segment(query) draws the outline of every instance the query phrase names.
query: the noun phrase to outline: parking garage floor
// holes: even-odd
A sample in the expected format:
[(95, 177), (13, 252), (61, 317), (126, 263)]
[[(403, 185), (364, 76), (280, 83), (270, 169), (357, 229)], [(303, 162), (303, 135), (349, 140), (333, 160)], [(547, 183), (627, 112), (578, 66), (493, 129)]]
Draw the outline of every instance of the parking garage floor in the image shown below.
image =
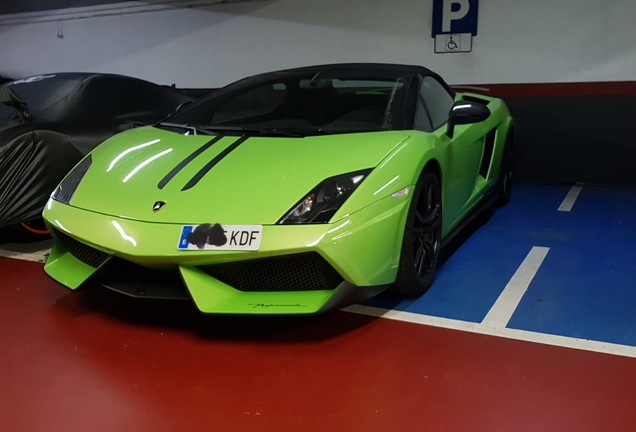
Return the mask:
[(414, 301), (383, 296), (320, 317), (270, 318), (201, 316), (189, 302), (138, 301), (98, 287), (72, 294), (44, 275), (41, 262), (49, 244), (37, 244), (28, 249), (14, 245), (2, 245), (0, 264), (0, 429), (15, 431), (120, 431), (233, 430), (373, 431), (377, 430), (522, 431), (634, 431), (636, 422), (636, 189), (583, 186), (516, 185), (511, 204), (479, 220), (443, 251), (443, 263), (429, 292)]

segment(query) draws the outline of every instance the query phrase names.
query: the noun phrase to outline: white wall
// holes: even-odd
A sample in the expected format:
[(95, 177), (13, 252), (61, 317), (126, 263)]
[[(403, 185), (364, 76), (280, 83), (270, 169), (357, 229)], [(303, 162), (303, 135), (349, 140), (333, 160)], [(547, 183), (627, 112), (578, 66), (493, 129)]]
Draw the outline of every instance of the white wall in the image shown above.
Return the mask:
[[(174, 83), (182, 87), (218, 87), (245, 76), (264, 71), (321, 63), (370, 61), (421, 64), (441, 74), (451, 83), (503, 83), (636, 80), (636, 0), (480, 0), (479, 35), (473, 41), (473, 52), (462, 54), (434, 54), (431, 33), (432, 0), (265, 0), (256, 2), (234, 3), (139, 14), (55, 21), (55, 16), (51, 22), (32, 23), (44, 15), (23, 14), (0, 17), (0, 74), (17, 77), (60, 71), (92, 71), (121, 73), (164, 84)], [(22, 19), (23, 24), (10, 24), (16, 18)], [(57, 38), (58, 25), (64, 38)]]

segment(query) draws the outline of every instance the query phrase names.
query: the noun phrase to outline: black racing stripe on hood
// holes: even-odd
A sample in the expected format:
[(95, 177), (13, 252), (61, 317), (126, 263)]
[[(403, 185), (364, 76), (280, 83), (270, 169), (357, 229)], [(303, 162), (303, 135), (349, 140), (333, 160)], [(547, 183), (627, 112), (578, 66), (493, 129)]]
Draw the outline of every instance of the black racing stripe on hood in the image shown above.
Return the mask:
[(188, 190), (196, 185), (209, 171), (225, 157), (242, 143), (248, 139), (248, 135), (243, 135), (235, 142), (219, 154), (199, 171), (182, 189), (182, 191)]
[(213, 139), (202, 146), (194, 152), (187, 157), (170, 171), (158, 184), (158, 189), (163, 189), (167, 184), (173, 178), (194, 159), (206, 150), (223, 138), (220, 134)]

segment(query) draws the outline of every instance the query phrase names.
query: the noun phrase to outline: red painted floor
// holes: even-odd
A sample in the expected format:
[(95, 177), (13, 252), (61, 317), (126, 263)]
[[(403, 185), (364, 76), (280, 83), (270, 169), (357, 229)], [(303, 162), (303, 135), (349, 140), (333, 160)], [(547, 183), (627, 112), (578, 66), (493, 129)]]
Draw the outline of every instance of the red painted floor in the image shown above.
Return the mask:
[(15, 431), (368, 431), (385, 430), (408, 431), (636, 431), (636, 359), (545, 346), (338, 312), (314, 318), (256, 319), (248, 317), (203, 317), (188, 303), (141, 302), (101, 289), (71, 293), (44, 276), (41, 264), (0, 258), (0, 430)]

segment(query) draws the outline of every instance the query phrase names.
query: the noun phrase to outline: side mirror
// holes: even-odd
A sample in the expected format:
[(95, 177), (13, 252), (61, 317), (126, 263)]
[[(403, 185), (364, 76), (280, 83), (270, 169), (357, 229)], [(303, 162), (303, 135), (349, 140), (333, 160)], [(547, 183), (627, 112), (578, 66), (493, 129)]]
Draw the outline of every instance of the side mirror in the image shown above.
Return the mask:
[(479, 123), (487, 119), (491, 113), (488, 107), (484, 104), (478, 102), (464, 101), (458, 101), (452, 106), (449, 116), (447, 131), (447, 137), (452, 138), (454, 134), (455, 125)]

